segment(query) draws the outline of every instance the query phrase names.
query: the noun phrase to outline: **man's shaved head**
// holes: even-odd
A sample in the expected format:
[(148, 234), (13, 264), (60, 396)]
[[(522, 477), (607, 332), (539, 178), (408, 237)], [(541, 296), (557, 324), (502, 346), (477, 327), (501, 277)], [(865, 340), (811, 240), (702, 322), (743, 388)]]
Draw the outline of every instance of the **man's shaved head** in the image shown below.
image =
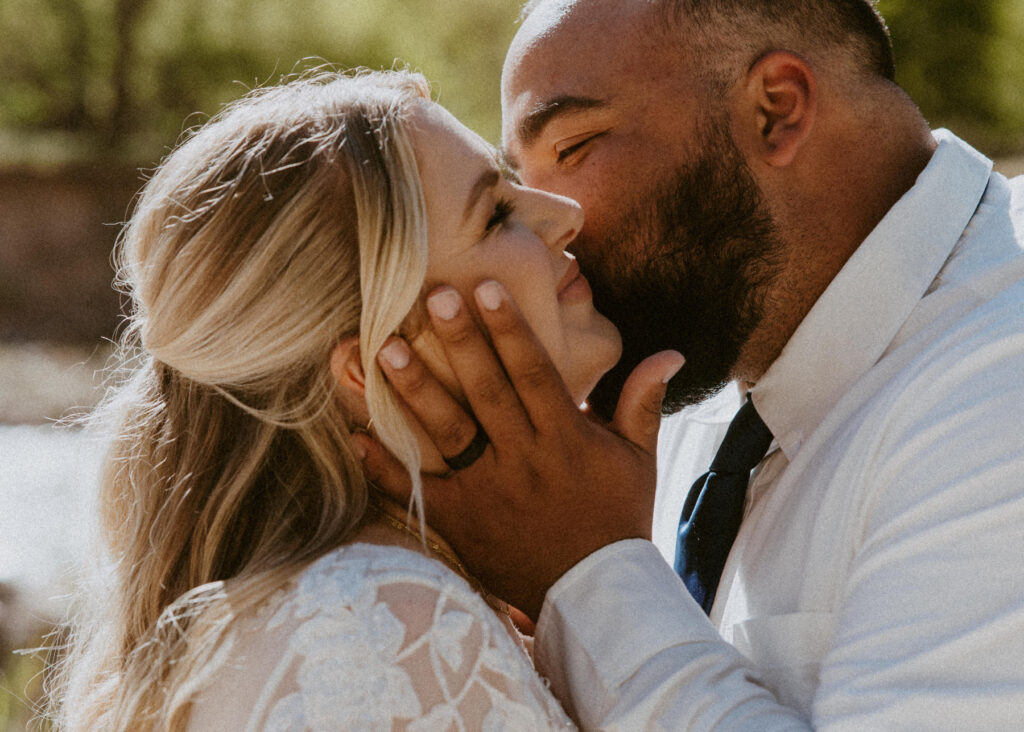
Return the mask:
[[(872, 0), (631, 0), (641, 5), (648, 5), (662, 27), (670, 36), (679, 30), (686, 30), (686, 42), (708, 62), (710, 71), (717, 69), (731, 56), (738, 53), (751, 59), (782, 45), (798, 50), (793, 45), (847, 51), (859, 72), (894, 81), (895, 67), (891, 39), (884, 21)], [(525, 18), (542, 5), (553, 5), (549, 0), (532, 0), (523, 7), (522, 17)], [(554, 3), (566, 10), (577, 1)]]

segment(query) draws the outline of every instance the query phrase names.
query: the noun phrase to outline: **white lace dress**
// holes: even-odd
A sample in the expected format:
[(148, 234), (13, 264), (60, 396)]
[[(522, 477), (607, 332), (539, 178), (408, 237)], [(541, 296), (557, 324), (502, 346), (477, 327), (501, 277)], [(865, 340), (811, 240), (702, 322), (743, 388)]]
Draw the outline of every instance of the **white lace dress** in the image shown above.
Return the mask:
[(400, 547), (354, 544), (341, 547), (312, 564), (255, 616), (237, 620), (228, 637), (220, 661), (193, 703), (190, 730), (272, 730), (276, 732), (346, 730), (535, 730), (574, 728), (533, 667), (522, 644), (467, 582), (439, 562)]

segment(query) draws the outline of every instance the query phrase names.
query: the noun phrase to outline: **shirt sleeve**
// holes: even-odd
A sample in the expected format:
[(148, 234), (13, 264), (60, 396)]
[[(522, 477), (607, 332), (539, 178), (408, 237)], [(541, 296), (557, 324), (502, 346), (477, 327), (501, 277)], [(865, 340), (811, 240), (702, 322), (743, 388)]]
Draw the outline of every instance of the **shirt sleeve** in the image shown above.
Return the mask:
[(586, 558), (559, 580), (549, 591), (538, 623), (535, 650), (539, 670), (550, 679), (552, 689), (583, 729), (620, 730), (658, 729), (807, 730), (810, 725), (793, 710), (782, 705), (764, 688), (754, 667), (735, 648), (723, 640), (653, 544), (642, 540), (626, 540), (606, 547)]

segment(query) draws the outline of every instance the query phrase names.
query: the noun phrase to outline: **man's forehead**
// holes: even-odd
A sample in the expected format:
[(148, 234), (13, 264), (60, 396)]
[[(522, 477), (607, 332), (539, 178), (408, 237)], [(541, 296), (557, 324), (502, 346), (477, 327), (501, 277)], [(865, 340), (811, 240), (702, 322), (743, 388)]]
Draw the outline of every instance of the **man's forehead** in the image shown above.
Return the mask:
[(526, 19), (509, 50), (502, 78), (502, 102), (505, 127), (504, 143), (509, 144), (513, 129), (539, 110), (559, 103), (562, 98), (592, 98), (606, 103), (623, 90), (619, 87), (623, 79), (636, 79), (639, 72), (650, 67), (651, 33), (644, 32), (653, 0), (548, 0), (539, 5)]
[[(638, 32), (639, 9), (650, 7), (650, 0), (548, 0), (539, 5), (526, 19), (510, 46), (503, 71), (502, 88), (503, 95), (519, 95), (528, 90), (539, 90), (540, 86), (554, 92), (555, 87), (571, 86), (587, 77), (600, 76), (642, 54), (648, 33)], [(563, 87), (557, 93), (576, 93), (576, 89)]]
[(551, 32), (570, 20), (576, 11), (580, 10), (580, 4), (584, 5), (583, 12), (587, 11), (586, 0), (540, 0), (527, 7), (528, 13), (524, 18), (517, 36), (541, 36)]
[(600, 41), (602, 36), (610, 36), (621, 30), (625, 30), (638, 19), (646, 16), (656, 4), (656, 0), (542, 0), (533, 7), (525, 18), (512, 44), (511, 53), (518, 47), (525, 49), (547, 40), (564, 40), (563, 36), (575, 35), (577, 42), (582, 37), (597, 36)]

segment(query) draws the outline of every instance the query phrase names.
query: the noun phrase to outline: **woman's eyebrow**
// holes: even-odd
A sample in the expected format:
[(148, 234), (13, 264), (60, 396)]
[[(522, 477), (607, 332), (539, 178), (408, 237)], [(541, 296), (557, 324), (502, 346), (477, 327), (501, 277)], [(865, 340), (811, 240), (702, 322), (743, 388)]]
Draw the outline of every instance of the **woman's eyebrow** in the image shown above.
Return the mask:
[(471, 188), (463, 216), (463, 223), (465, 223), (476, 206), (480, 198), (484, 191), (494, 186), (499, 182), (501, 175), (497, 169), (493, 168), (489, 168), (478, 177)]

